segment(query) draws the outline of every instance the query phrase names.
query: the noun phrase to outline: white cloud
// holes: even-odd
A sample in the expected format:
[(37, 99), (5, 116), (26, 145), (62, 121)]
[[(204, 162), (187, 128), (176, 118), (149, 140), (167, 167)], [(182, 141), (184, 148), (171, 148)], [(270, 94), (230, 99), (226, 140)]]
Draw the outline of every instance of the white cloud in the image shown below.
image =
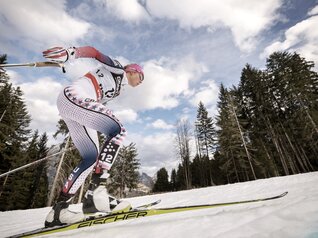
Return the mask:
[(63, 88), (62, 84), (57, 81), (54, 81), (52, 78), (48, 77), (44, 77), (31, 82), (20, 82), (19, 86), (21, 87), (24, 93), (27, 100), (42, 100), (46, 101), (50, 104), (55, 105), (56, 103), (56, 99), (58, 94), (62, 89)]
[(261, 55), (262, 58), (266, 57), (275, 51), (282, 51), (286, 50), (291, 51), (296, 51), (308, 60), (314, 60), (317, 66), (318, 60), (318, 52), (317, 48), (318, 42), (318, 16), (316, 15), (309, 18), (298, 23), (287, 30), (285, 32), (283, 41), (278, 40), (267, 47), (265, 49)]
[(318, 5), (316, 6), (308, 12), (309, 17), (310, 16), (318, 14)]
[[(19, 86), (22, 90), (24, 94), (25, 101), (28, 111), (31, 116), (32, 120), (30, 126), (34, 130), (38, 129), (40, 133), (46, 132), (49, 136), (53, 135), (56, 131), (56, 127), (57, 123), (60, 118), (56, 105), (57, 96), (63, 87), (60, 83), (55, 81), (49, 77), (45, 77), (35, 80), (31, 82), (26, 82), (20, 81), (24, 78), (20, 75), (14, 71), (10, 71), (9, 74), (12, 81), (15, 86)], [(49, 141), (49, 144), (57, 143), (53, 141)]]
[(124, 110), (114, 111), (114, 115), (124, 124), (129, 123), (135, 123), (138, 118), (138, 113), (131, 109), (122, 109)]
[(181, 27), (186, 28), (195, 28), (206, 27), (212, 32), (216, 29), (225, 27), (231, 30), (234, 37), (235, 44), (243, 51), (249, 51), (253, 50), (257, 43), (257, 36), (263, 31), (271, 26), (278, 18), (277, 11), (282, 4), (282, 0), (267, 0), (261, 1), (247, 0), (243, 1), (233, 0), (224, 1), (198, 0), (197, 1), (189, 0), (180, 1), (176, 0), (165, 1), (155, 0), (147, 0), (146, 2), (147, 8), (152, 16), (160, 18), (166, 18), (178, 21)]
[(27, 1), (13, 0), (11, 1), (2, 1), (0, 9), (0, 23), (1, 33), (0, 46), (6, 46), (6, 49), (9, 49), (10, 56), (19, 56), (20, 53), (16, 47), (18, 42), (29, 50), (36, 52), (51, 46), (65, 44), (73, 44), (88, 32), (90, 24), (81, 20), (71, 17), (66, 11), (66, 0), (61, 0), (51, 1), (33, 0)]
[(58, 94), (62, 89), (62, 85), (56, 82), (49, 78), (44, 78), (32, 83), (28, 83), (20, 84), (21, 88), (24, 93), (27, 106), (29, 112), (32, 117), (31, 128), (39, 130), (41, 133), (46, 132), (51, 135), (56, 132), (56, 127), (57, 123), (60, 118), (59, 113), (56, 106), (56, 99)]
[(138, 0), (105, 0), (109, 11), (110, 12), (118, 18), (122, 20), (129, 21), (138, 22), (142, 20), (149, 20), (149, 15), (142, 5), (141, 6)]
[(199, 79), (206, 70), (204, 64), (196, 61), (191, 57), (187, 57), (180, 59), (162, 58), (158, 60), (151, 60), (144, 63), (145, 80), (140, 86), (133, 88), (127, 86), (121, 96), (116, 102), (116, 105), (124, 108), (131, 108), (135, 110), (141, 110), (161, 108), (166, 109), (170, 109), (179, 105), (180, 96), (188, 94), (190, 81), (195, 81)]
[(215, 105), (218, 98), (219, 88), (215, 82), (216, 81), (210, 80), (209, 80), (202, 82), (202, 84), (203, 86), (199, 88), (199, 89), (195, 94), (194, 96), (190, 101), (193, 106), (197, 106), (198, 105), (200, 101), (207, 107), (213, 105), (214, 103)]
[(160, 168), (165, 167), (170, 174), (171, 168), (176, 168), (179, 162), (180, 162), (176, 155), (175, 146), (174, 141), (175, 143), (175, 133), (166, 132), (164, 133), (158, 133), (146, 136), (143, 136), (139, 134), (132, 134), (128, 133), (127, 140), (126, 138), (125, 143), (129, 144), (132, 140), (136, 145), (139, 156), (138, 157), (141, 163), (141, 171), (145, 172), (151, 176), (153, 176)]
[(151, 123), (151, 127), (158, 129), (169, 130), (174, 128), (174, 125), (169, 124), (165, 122), (165, 121), (161, 119), (159, 119), (155, 120), (155, 121)]
[(17, 85), (21, 79), (22, 79), (20, 74), (15, 71), (10, 69), (11, 68), (6, 68), (6, 74), (8, 74), (10, 78), (10, 81), (14, 84), (12, 85)]
[[(43, 131), (43, 125), (46, 129), (50, 129), (52, 131), (53, 128), (51, 126), (57, 123), (59, 119), (58, 112), (55, 106), (49, 103), (48, 101), (39, 99), (27, 99), (26, 101), (28, 108), (28, 110), (32, 116), (32, 122), (34, 126), (33, 128), (36, 129)], [(49, 126), (44, 126), (46, 125), (51, 125)]]
[[(212, 0), (196, 0), (198, 1), (188, 0), (181, 1), (175, 0), (166, 1), (154, 0), (144, 0), (145, 7), (137, 0), (97, 0), (93, 1), (97, 8), (97, 16), (93, 15), (94, 18), (112, 15), (121, 20), (125, 21), (138, 23), (142, 21), (150, 22), (151, 18), (156, 18), (172, 20), (177, 20), (182, 28), (188, 29), (195, 28), (206, 27), (207, 31), (213, 33), (216, 29), (225, 28), (230, 30), (234, 38), (234, 42), (243, 52), (249, 52), (256, 47), (259, 34), (274, 24), (280, 17), (277, 12), (283, 2), (282, 0), (266, 0), (262, 1), (246, 0), (242, 1), (234, 0), (222, 1)], [(93, 3), (82, 3), (77, 7), (76, 12), (79, 13), (84, 12), (83, 17), (88, 20), (87, 15), (92, 15), (84, 13), (91, 13), (90, 5)], [(99, 9), (107, 13), (103, 14)]]

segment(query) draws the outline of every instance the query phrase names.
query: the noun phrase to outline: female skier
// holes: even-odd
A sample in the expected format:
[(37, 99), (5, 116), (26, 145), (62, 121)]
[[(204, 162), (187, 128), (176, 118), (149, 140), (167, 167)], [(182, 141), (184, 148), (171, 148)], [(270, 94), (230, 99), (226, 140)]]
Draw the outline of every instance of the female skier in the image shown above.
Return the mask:
[[(86, 213), (118, 211), (126, 210), (130, 209), (130, 204), (126, 201), (120, 201), (110, 196), (109, 195), (105, 186), (109, 171), (113, 164), (126, 133), (125, 128), (106, 106), (107, 102), (111, 100), (119, 95), (122, 87), (128, 84), (133, 87), (137, 86), (144, 80), (144, 74), (142, 68), (136, 64), (130, 64), (123, 67), (119, 62), (103, 54), (94, 48), (89, 46), (83, 47), (73, 47), (66, 49), (62, 47), (57, 47), (51, 48), (43, 52), (43, 56), (47, 59), (54, 62), (63, 63), (69, 60), (80, 58), (93, 58), (102, 63), (101, 66), (89, 72), (65, 88), (58, 97), (57, 101), (57, 105), (60, 115), (67, 125), (71, 137), (82, 158), (81, 162), (72, 172), (68, 178), (60, 194), (57, 202), (47, 216), (44, 226), (49, 227), (81, 221)], [(69, 203), (76, 192), (93, 169), (93, 174), (83, 202), (83, 212), (79, 213), (72, 212), (68, 209)], [(106, 136), (106, 141), (99, 152), (99, 141), (98, 143), (97, 130)]]

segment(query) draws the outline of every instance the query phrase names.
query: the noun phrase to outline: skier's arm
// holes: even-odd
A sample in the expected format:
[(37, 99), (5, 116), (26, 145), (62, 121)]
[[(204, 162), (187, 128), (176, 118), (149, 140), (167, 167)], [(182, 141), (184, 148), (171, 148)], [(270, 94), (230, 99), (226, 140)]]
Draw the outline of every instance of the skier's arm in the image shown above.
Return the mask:
[(47, 50), (43, 52), (43, 56), (51, 61), (60, 63), (64, 63), (70, 59), (83, 58), (93, 58), (99, 61), (104, 64), (114, 67), (116, 67), (116, 66), (113, 60), (109, 57), (103, 54), (97, 50), (93, 47), (89, 46), (85, 46), (83, 47), (71, 47), (66, 49), (62, 47), (54, 47)]
[(99, 51), (93, 47), (89, 46), (85, 46), (83, 47), (79, 47), (75, 48), (75, 58), (93, 58), (99, 61), (104, 64), (111, 65), (109, 66), (114, 66), (114, 62), (113, 61), (110, 57), (103, 54)]

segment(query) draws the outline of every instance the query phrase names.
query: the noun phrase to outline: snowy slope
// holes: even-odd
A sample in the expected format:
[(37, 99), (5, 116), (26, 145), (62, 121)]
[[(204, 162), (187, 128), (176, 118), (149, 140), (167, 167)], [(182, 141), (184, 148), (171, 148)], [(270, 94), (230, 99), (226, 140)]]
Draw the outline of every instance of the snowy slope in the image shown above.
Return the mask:
[[(57, 234), (45, 237), (77, 237), (94, 238), (99, 237), (108, 238), (140, 238), (149, 237), (154, 238), (169, 237), (178, 238), (197, 237), (201, 238), (210, 237), (226, 238), (247, 237), (263, 238), (268, 237), (282, 238), (291, 237), (318, 238), (318, 172), (283, 177), (279, 177), (248, 182), (200, 189), (133, 198), (127, 199), (134, 205), (138, 205), (158, 199), (162, 199), (161, 203), (155, 207), (190, 205), (206, 203), (218, 203), (258, 198), (276, 195), (288, 190), (288, 195), (281, 199), (250, 204), (221, 207), (197, 211), (192, 211), (124, 221), (112, 224), (101, 225)], [(19, 210), (0, 213), (0, 237), (5, 237), (17, 233), (41, 227), (44, 219), (50, 208), (41, 208), (43, 209)]]

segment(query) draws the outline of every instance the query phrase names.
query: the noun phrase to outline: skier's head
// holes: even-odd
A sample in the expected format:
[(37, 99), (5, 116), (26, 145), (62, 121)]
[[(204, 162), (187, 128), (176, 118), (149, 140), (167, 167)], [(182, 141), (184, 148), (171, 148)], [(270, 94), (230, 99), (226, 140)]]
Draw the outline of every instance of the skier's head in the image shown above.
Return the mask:
[(140, 84), (144, 79), (144, 75), (143, 70), (141, 66), (137, 64), (129, 64), (125, 66), (124, 69), (126, 73), (129, 85), (133, 86), (134, 87)]

